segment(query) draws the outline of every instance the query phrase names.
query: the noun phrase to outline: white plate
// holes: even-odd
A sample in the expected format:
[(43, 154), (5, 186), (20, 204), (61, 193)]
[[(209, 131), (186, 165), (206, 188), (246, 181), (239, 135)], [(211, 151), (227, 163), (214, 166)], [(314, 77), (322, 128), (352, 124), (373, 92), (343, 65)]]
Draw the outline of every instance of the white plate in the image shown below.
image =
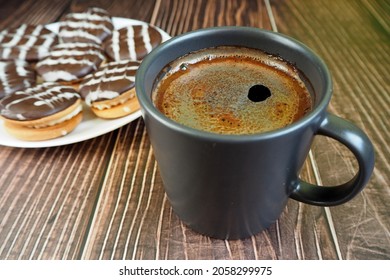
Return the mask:
[[(83, 141), (105, 134), (125, 125), (133, 121), (141, 116), (140, 110), (137, 111), (127, 116), (121, 118), (110, 120), (105, 120), (97, 118), (86, 106), (83, 113), (83, 120), (72, 132), (65, 136), (54, 139), (42, 141), (24, 141), (13, 137), (5, 131), (2, 120), (0, 120), (0, 145), (8, 146), (12, 147), (31, 148), (49, 147), (65, 145)], [(113, 17), (113, 25), (116, 30), (129, 25), (140, 24), (146, 24), (148, 23), (132, 19)], [(49, 29), (54, 32), (58, 32), (59, 28), (59, 23), (53, 23), (46, 26)], [(162, 33), (163, 41), (167, 41), (170, 37), (167, 33), (160, 29), (158, 30)]]

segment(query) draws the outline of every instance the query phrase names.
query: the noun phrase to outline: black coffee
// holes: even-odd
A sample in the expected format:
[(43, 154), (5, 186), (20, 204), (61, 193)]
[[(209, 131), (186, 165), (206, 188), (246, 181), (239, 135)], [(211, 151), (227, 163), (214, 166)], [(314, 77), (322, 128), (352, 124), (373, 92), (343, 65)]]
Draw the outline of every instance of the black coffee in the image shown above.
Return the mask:
[(156, 107), (166, 116), (179, 123), (196, 129), (223, 134), (250, 134), (268, 131), (284, 127), (303, 117), (312, 107), (311, 96), (295, 67), (279, 57), (265, 53), (256, 49), (224, 46), (220, 47), (204, 49), (184, 56), (172, 62), (165, 70), (165, 74), (156, 84), (153, 94), (153, 100)]

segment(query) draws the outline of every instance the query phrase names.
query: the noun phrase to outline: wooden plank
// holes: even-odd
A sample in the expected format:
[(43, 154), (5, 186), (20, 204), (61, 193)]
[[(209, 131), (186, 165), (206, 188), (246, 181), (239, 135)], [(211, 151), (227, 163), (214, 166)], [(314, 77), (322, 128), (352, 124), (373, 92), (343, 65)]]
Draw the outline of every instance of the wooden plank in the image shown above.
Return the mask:
[[(325, 219), (334, 225), (341, 258), (352, 259), (390, 259), (390, 220), (388, 215), (390, 151), (388, 146), (389, 134), (388, 126), (390, 99), (388, 95), (390, 88), (388, 73), (390, 68), (389, 24), (389, 10), (384, 1), (308, 1), (304, 3), (297, 1), (277, 1), (274, 6), (276, 16), (279, 23), (280, 31), (295, 37), (313, 48), (328, 64), (334, 79), (334, 93), (330, 107), (330, 111), (355, 123), (365, 131), (372, 140), (377, 151), (376, 166), (374, 174), (367, 187), (357, 198), (344, 205), (328, 209)], [(314, 159), (312, 163), (319, 171), (319, 179), (324, 185), (340, 184), (350, 179), (357, 171), (356, 161), (351, 152), (334, 140), (318, 137), (313, 149)]]
[(145, 1), (143, 0), (121, 1), (117, 0), (107, 1), (81, 0), (72, 1), (70, 8), (70, 11), (76, 12), (80, 12), (85, 10), (89, 7), (99, 7), (107, 10), (112, 16), (117, 17), (122, 17), (129, 18), (146, 21), (149, 21), (154, 7), (154, 0)]
[(173, 36), (189, 31), (197, 29), (215, 26), (232, 25), (254, 26), (267, 29), (271, 28), (267, 12), (264, 5), (264, 2), (260, 0), (256, 1), (230, 1), (232, 0), (216, 1), (199, 0), (193, 1), (182, 1), (178, 0), (166, 1), (159, 0), (155, 2), (158, 9), (154, 11), (153, 23), (161, 27)]
[(1, 223), (0, 246), (0, 259), (71, 259), (78, 258), (84, 241), (84, 236), (88, 228), (88, 224), (101, 183), (106, 166), (108, 157), (112, 148), (112, 140), (116, 135), (112, 133), (105, 136), (77, 144), (53, 148), (29, 149), (0, 148), (0, 157), (3, 159), (0, 164), (2, 175), (0, 181), (0, 219)]
[(58, 20), (70, 4), (70, 1), (54, 0), (56, 1), (36, 1), (32, 0), (22, 1), (19, 0), (15, 1), (4, 1), (1, 3), (0, 30), (10, 27), (16, 27), (23, 23), (34, 24), (45, 24), (54, 22)]
[[(108, 166), (107, 176), (104, 181), (102, 190), (86, 244), (86, 248), (82, 258), (92, 259), (128, 258), (127, 252), (135, 243), (133, 239), (141, 229), (145, 229), (141, 225), (145, 222), (146, 229), (151, 228), (147, 223), (151, 223), (154, 219), (144, 219), (145, 212), (158, 218), (158, 213), (153, 212), (161, 208), (157, 204), (150, 208), (151, 195), (155, 194), (159, 197), (163, 197), (162, 190), (152, 190), (156, 186), (150, 182), (155, 176), (154, 161), (150, 149), (150, 145), (147, 139), (144, 129), (143, 122), (138, 121), (133, 124), (120, 129), (116, 143), (115, 143), (113, 155)], [(159, 204), (161, 200), (156, 198), (153, 202)], [(150, 214), (148, 210), (152, 211)]]

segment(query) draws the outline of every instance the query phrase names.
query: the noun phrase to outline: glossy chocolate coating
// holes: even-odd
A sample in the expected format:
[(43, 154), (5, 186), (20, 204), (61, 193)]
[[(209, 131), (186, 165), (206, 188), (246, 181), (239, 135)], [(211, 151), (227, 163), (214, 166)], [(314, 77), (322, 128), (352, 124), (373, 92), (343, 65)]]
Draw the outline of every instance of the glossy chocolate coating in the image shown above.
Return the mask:
[(61, 42), (81, 42), (101, 44), (106, 38), (110, 36), (114, 28), (112, 22), (111, 18), (109, 14), (106, 10), (99, 8), (94, 7), (89, 9), (82, 13), (72, 13), (67, 15), (64, 20), (60, 22), (59, 35)]
[(17, 91), (36, 85), (36, 76), (34, 71), (27, 62), (18, 60), (19, 61), (15, 61), (0, 61), (0, 99), (4, 98), (5, 96)]
[(98, 69), (96, 72), (85, 77), (80, 86), (79, 91), (81, 95), (89, 106), (91, 102), (112, 99), (129, 90), (135, 87), (135, 75), (140, 63), (135, 61), (127, 61), (113, 62), (107, 64)]
[(150, 25), (134, 25), (126, 27), (114, 31), (111, 38), (105, 43), (105, 50), (108, 56), (113, 60), (117, 61), (126, 59), (135, 60), (142, 60), (148, 53), (162, 42), (162, 37), (159, 31), (154, 27)]
[(64, 86), (51, 83), (44, 83), (32, 88), (27, 89), (24, 91), (19, 91), (7, 96), (0, 101), (0, 114), (5, 118), (20, 121), (25, 121), (34, 120), (53, 115), (67, 108), (76, 102), (81, 97), (74, 88), (69, 86)]
[(59, 44), (53, 48), (48, 57), (36, 64), (36, 69), (38, 73), (44, 80), (49, 82), (60, 81), (75, 81), (96, 70), (105, 58), (103, 51), (99, 45), (87, 43), (62, 43), (64, 44)]
[(17, 59), (31, 61), (36, 61), (47, 56), (50, 48), (59, 42), (56, 34), (46, 28), (42, 25), (33, 25), (23, 24), (19, 26), (20, 27), (7, 29), (0, 32), (0, 59), (4, 60)]

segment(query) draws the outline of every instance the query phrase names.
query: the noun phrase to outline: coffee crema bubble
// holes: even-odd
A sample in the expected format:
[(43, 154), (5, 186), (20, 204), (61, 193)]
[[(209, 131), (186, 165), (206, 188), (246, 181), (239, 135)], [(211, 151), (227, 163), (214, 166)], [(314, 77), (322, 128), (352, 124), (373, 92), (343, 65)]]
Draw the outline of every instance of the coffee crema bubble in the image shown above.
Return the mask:
[(204, 49), (183, 56), (170, 63), (162, 72), (159, 79), (155, 84), (153, 92), (153, 101), (156, 108), (169, 118), (186, 126), (205, 131), (222, 134), (251, 134), (264, 132), (284, 127), (298, 120), (311, 110), (312, 105), (311, 96), (295, 67), (280, 57), (268, 54), (260, 50), (242, 47), (222, 46)]

